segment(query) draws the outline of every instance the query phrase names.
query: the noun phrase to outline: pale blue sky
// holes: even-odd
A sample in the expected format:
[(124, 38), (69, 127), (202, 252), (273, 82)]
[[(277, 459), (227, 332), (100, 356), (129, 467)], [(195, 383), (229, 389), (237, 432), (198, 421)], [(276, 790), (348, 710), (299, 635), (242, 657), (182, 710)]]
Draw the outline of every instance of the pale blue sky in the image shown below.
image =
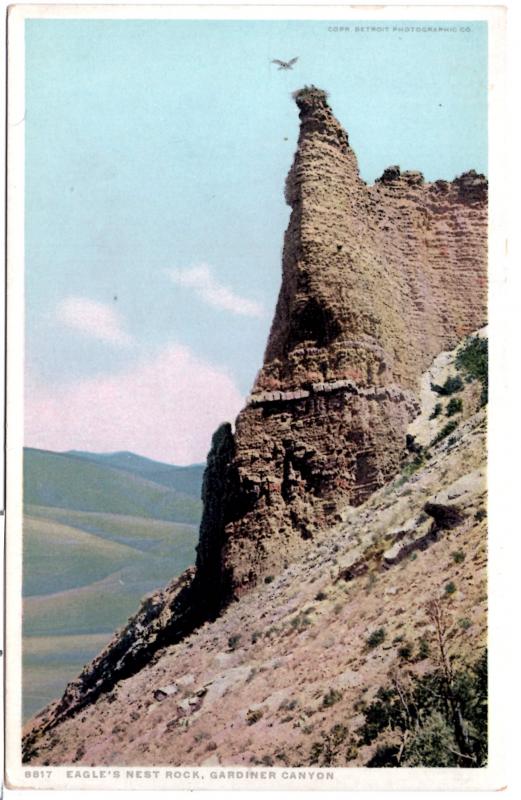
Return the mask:
[[(304, 22), (31, 20), (26, 23), (26, 303), (27, 360), (34, 393), (57, 391), (75, 382), (126, 374), (161, 355), (172, 342), (189, 351), (193, 361), (225, 372), (241, 394), (246, 394), (260, 365), (279, 286), (282, 239), (290, 211), (283, 201), (283, 182), (292, 160), (298, 133), (298, 113), (289, 95), (294, 89), (311, 82), (329, 91), (333, 111), (347, 130), (365, 180), (372, 183), (390, 163), (423, 171), (427, 179), (452, 178), (471, 167), (486, 173), (487, 139), (486, 23), (447, 23), (452, 27), (470, 27), (470, 32), (440, 33), (392, 32), (393, 22), (385, 22), (389, 32), (355, 32), (353, 23)], [(69, 438), (50, 432), (45, 441), (33, 430), (31, 443), (60, 449)], [(271, 58), (300, 58), (293, 72), (279, 72)], [(103, 447), (103, 437), (93, 435), (91, 449)], [(350, 32), (329, 32), (328, 27), (350, 25)], [(94, 321), (101, 331), (96, 339), (88, 326)]]

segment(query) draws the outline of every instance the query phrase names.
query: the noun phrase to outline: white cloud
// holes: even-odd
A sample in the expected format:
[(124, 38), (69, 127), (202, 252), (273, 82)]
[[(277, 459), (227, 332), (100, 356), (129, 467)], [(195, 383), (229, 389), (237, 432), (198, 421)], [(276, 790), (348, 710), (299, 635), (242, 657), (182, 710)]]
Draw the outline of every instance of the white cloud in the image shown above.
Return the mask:
[(194, 290), (197, 296), (208, 305), (240, 315), (262, 318), (265, 312), (262, 304), (241, 296), (228, 287), (220, 283), (213, 273), (211, 268), (206, 264), (202, 264), (186, 269), (177, 269), (167, 270), (167, 274), (176, 285)]
[(118, 346), (129, 346), (132, 342), (132, 337), (125, 331), (123, 322), (117, 311), (109, 305), (81, 297), (70, 296), (64, 299), (56, 308), (56, 319), (61, 323), (86, 335), (109, 343)]
[(151, 458), (180, 465), (204, 461), (210, 446), (212, 434), (222, 421), (233, 421), (243, 405), (243, 398), (232, 377), (222, 368), (196, 357), (187, 347), (173, 343), (151, 358), (140, 362), (120, 374), (106, 374), (64, 385), (42, 384), (29, 375), (26, 385), (26, 410), (25, 445), (59, 451), (74, 449), (102, 452), (129, 450)]

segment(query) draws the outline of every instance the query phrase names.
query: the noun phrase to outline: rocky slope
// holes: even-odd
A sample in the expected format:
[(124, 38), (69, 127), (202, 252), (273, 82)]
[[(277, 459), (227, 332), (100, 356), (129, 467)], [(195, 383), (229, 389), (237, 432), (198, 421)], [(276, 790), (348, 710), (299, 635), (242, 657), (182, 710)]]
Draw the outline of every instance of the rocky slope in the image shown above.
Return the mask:
[[(345, 506), (336, 525), (325, 532), (314, 549), (228, 607), (218, 619), (204, 625), (176, 645), (164, 647), (140, 670), (73, 717), (42, 733), (52, 709), (36, 720), (26, 740), (28, 758), (35, 764), (233, 764), (362, 766), (368, 764), (382, 737), (366, 744), (361, 735), (365, 712), (379, 689), (400, 675), (404, 683), (432, 671), (436, 665), (436, 633), (427, 605), (438, 600), (448, 620), (447, 642), (451, 657), (476, 658), (486, 644), (486, 608), (485, 411), (479, 408), (479, 387), (472, 383), (464, 386), (465, 400), (455, 431), (427, 449), (420, 461), (413, 456), (400, 475), (378, 490), (360, 507)], [(442, 353), (426, 376), (423, 393), (424, 411), (414, 424), (436, 439), (447, 423), (447, 411), (430, 420), (438, 395), (429, 388), (455, 372), (453, 355)], [(175, 585), (151, 598), (134, 620), (135, 646), (144, 648), (161, 630), (161, 614), (169, 614), (168, 601), (179, 589)]]
[[(485, 323), (487, 182), (471, 171), (452, 182), (425, 183), (420, 173), (389, 168), (373, 186), (367, 186), (359, 176), (356, 157), (323, 92), (311, 86), (295, 94), (301, 121), (298, 149), (287, 180), (286, 199), (293, 209), (284, 243), (282, 284), (264, 360), (248, 403), (233, 428), (224, 424), (214, 435), (203, 486), (204, 505), (196, 567), (151, 600), (109, 646), (67, 689), (62, 699), (43, 714), (26, 740), (26, 756), (30, 758), (40, 734), (75, 714), (149, 663), (160, 648), (183, 639), (205, 622), (214, 620), (230, 603), (289, 569), (299, 570), (301, 559), (315, 559), (348, 506), (354, 511), (396, 475), (408, 457), (406, 433), (420, 409), (421, 376), (434, 357)], [(349, 556), (356, 551), (346, 528)], [(425, 530), (428, 542), (436, 532)], [(276, 595), (270, 594), (264, 600), (270, 604)]]

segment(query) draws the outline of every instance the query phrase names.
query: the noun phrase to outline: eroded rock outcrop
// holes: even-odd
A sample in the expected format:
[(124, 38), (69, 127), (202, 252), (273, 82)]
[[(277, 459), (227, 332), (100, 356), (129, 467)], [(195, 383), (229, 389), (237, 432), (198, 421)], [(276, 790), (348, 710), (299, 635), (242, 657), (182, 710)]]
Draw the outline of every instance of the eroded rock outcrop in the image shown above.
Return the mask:
[(325, 93), (312, 87), (296, 94), (301, 123), (297, 153), (286, 183), (286, 199), (293, 209), (284, 242), (282, 284), (264, 360), (247, 406), (238, 417), (234, 439), (234, 498), (224, 525), (222, 567), (228, 577), (228, 595), (239, 596), (263, 576), (277, 572), (334, 521), (339, 507), (361, 503), (398, 470), (403, 454), (406, 428), (417, 412), (418, 379), (434, 356), (483, 324), (486, 312), (486, 258), (487, 180), (473, 171), (450, 182), (425, 183), (422, 174), (390, 166), (373, 186), (367, 186), (359, 175), (356, 157), (345, 133), (329, 109)]

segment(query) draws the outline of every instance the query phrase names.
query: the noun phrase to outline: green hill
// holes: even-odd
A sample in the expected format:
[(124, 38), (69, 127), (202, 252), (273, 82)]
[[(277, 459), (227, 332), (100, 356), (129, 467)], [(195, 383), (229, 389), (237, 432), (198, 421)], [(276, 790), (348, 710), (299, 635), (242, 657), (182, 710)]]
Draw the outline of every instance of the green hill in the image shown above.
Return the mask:
[(65, 455), (96, 462), (106, 466), (125, 471), (191, 496), (199, 498), (201, 489), (204, 464), (198, 464), (182, 467), (155, 461), (139, 455), (126, 451), (111, 453), (92, 453), (72, 450), (63, 454)]
[[(164, 585), (194, 562), (198, 530), (196, 526), (128, 516), (35, 506), (27, 506), (24, 523), (23, 638), (24, 645), (23, 690), (24, 720), (62, 692), (67, 682), (78, 674), (85, 663), (96, 655), (100, 648), (137, 608), (145, 595)], [(39, 656), (44, 650), (45, 658)]]
[(185, 468), (172, 467), (128, 453), (103, 454), (73, 453), (62, 454), (28, 448), (24, 451), (23, 614), (23, 713), (25, 720), (62, 692), (68, 680), (72, 679), (137, 609), (144, 596), (169, 582), (194, 562), (201, 508), (200, 493), (203, 467), (197, 465)]
[(57, 453), (29, 448), (24, 450), (24, 500), (26, 505), (48, 506), (76, 510), (121, 514), (194, 524), (198, 524), (201, 512), (200, 487), (195, 491), (196, 482), (193, 477), (193, 489), (190, 494), (143, 477), (127, 470), (117, 469), (108, 464), (75, 455)]
[[(196, 527), (126, 517), (124, 521), (128, 540), (135, 539), (134, 545), (112, 541), (110, 528), (116, 521), (106, 515), (98, 515), (98, 528), (106, 524), (106, 535), (91, 534), (49, 518), (26, 517), (24, 532), (24, 634), (32, 636), (111, 632), (126, 621), (127, 617), (136, 610), (143, 596), (164, 585), (194, 562), (197, 531)], [(146, 542), (142, 539), (145, 525), (148, 529)]]

